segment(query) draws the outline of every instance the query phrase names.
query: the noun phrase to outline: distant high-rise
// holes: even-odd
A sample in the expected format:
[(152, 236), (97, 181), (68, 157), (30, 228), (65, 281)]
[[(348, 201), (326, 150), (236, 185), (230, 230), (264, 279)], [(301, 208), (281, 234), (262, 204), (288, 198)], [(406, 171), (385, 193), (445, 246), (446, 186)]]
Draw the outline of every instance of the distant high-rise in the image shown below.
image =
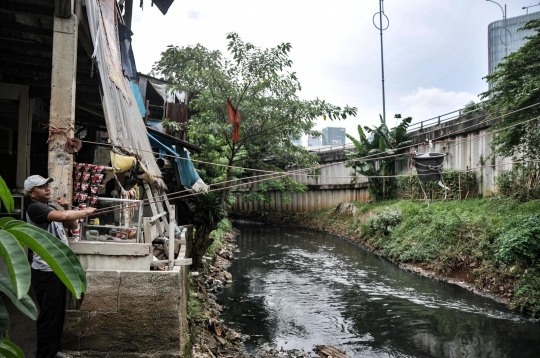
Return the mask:
[(506, 32), (504, 28), (505, 24), (505, 20), (500, 20), (490, 23), (488, 27), (488, 53), (489, 59), (488, 63), (489, 69), (489, 75), (495, 71), (497, 65), (502, 62), (503, 58), (516, 51), (528, 41), (525, 37), (536, 34), (536, 32), (531, 30), (519, 31), (528, 21), (540, 19), (540, 11), (528, 14), (509, 18), (506, 19)]
[(300, 138), (298, 139), (292, 139), (291, 141), (293, 145), (302, 146), (302, 139)]
[(308, 136), (308, 146), (321, 146), (322, 144), (321, 138), (319, 137)]
[(346, 138), (346, 129), (341, 127), (329, 127), (322, 129), (322, 145), (340, 145), (345, 144)]

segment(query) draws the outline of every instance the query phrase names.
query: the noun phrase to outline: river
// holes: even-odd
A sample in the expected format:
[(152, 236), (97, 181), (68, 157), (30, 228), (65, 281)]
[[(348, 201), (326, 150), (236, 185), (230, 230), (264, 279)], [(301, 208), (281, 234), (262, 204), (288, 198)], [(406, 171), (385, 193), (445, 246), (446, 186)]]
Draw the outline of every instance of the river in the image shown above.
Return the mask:
[(335, 236), (310, 230), (258, 224), (234, 224), (242, 232), (237, 238), (238, 254), (230, 269), (234, 282), (226, 286), (217, 299), (225, 308), (222, 317), (226, 323), (241, 333), (250, 337), (245, 343), (249, 351), (264, 343), (273, 348), (312, 350), (314, 344), (332, 345), (343, 349), (353, 357), (540, 357), (540, 325), (494, 301), (474, 294), (463, 288), (412, 274), (383, 259)]

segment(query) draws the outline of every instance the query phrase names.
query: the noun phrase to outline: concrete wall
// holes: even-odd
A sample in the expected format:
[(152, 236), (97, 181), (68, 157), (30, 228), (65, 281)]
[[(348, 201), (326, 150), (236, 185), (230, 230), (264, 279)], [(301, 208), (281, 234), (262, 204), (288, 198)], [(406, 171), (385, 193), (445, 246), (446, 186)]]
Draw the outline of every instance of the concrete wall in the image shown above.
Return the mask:
[[(485, 117), (481, 111), (461, 117), (410, 132), (409, 135), (414, 145), (406, 150), (410, 152), (415, 151), (419, 154), (427, 152), (445, 153), (444, 169), (450, 169), (464, 171), (475, 171), (479, 184), (479, 192), (486, 196), (496, 193), (495, 179), (502, 171), (511, 169), (512, 159), (499, 157), (487, 159), (492, 153), (491, 143), (493, 135), (488, 133), (492, 121), (484, 121)], [(243, 187), (242, 191), (235, 193), (237, 200), (232, 209), (236, 211), (262, 210), (267, 211), (311, 211), (326, 208), (331, 208), (343, 202), (349, 202), (354, 200), (368, 202), (370, 198), (367, 189), (367, 177), (355, 178), (351, 175), (352, 169), (346, 167), (347, 161), (346, 153), (354, 152), (354, 146), (346, 145), (341, 147), (337, 147), (318, 151), (322, 168), (316, 173), (307, 173), (297, 174), (292, 176), (295, 180), (307, 184), (309, 189), (306, 193), (293, 193), (291, 204), (282, 203), (280, 192), (270, 192), (272, 203), (250, 202), (243, 202), (242, 197), (250, 188)], [(408, 173), (407, 162), (397, 162), (396, 173)], [(431, 139), (433, 147), (428, 146)]]
[(188, 270), (186, 266), (176, 267), (174, 271), (123, 271), (87, 270), (88, 289), (78, 310), (67, 310), (63, 336), (63, 349), (87, 357), (183, 357), (189, 344), (189, 337), (186, 313), (188, 292), (187, 283)]
[(241, 197), (248, 192), (238, 192), (234, 193), (237, 199), (232, 209), (234, 211), (290, 211), (294, 212), (313, 211), (321, 209), (326, 209), (334, 207), (341, 203), (356, 201), (362, 201), (366, 202), (370, 200), (367, 190), (367, 182), (360, 184), (324, 185), (308, 185), (308, 191), (301, 193), (291, 193), (291, 203), (286, 203), (282, 201), (281, 193), (276, 191), (270, 192), (271, 198), (271, 203), (265, 203), (258, 201), (245, 202)]
[(78, 242), (70, 242), (70, 247), (80, 260), (82, 267), (86, 270), (92, 269), (109, 270), (149, 270), (153, 258), (152, 249), (152, 245), (148, 243), (126, 243), (104, 242), (80, 241)]

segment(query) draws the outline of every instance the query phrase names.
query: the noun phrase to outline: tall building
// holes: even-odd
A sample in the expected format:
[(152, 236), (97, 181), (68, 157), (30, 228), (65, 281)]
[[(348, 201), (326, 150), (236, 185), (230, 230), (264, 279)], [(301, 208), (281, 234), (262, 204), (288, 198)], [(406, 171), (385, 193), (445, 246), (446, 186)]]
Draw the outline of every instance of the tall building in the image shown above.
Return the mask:
[(508, 18), (505, 20), (500, 20), (490, 23), (488, 27), (488, 38), (489, 74), (495, 71), (496, 66), (508, 55), (518, 50), (521, 46), (527, 42), (526, 37), (536, 34), (536, 32), (530, 30), (522, 31), (518, 31), (518, 29), (522, 28), (528, 21), (540, 19), (540, 12), (535, 12), (529, 14)]
[(341, 127), (328, 127), (321, 130), (323, 135), (322, 140), (322, 145), (340, 145), (345, 144), (346, 140), (346, 129)]
[(308, 136), (308, 146), (321, 146), (322, 144), (321, 138), (319, 137)]
[(300, 139), (293, 139), (291, 140), (292, 144), (298, 146), (302, 146), (302, 138), (298, 138)]

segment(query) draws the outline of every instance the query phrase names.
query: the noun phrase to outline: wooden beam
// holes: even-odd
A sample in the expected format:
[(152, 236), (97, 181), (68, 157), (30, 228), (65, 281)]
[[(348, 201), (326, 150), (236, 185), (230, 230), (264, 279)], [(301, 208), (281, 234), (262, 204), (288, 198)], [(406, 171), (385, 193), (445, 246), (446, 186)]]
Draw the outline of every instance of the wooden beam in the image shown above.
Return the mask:
[(42, 36), (52, 38), (53, 36), (53, 29), (47, 29), (39, 27), (25, 25), (15, 21), (4, 20), (0, 22), (0, 30), (15, 32), (22, 33), (28, 33)]
[(9, 38), (2, 38), (0, 42), (0, 49), (4, 49), (9, 50), (16, 49), (20, 51), (24, 51), (45, 52), (51, 54), (52, 52), (53, 45), (49, 44), (39, 43), (34, 41), (28, 40), (24, 40)]
[(30, 104), (29, 99), (29, 90), (27, 86), (19, 90), (19, 112), (18, 135), (17, 165), (16, 178), (16, 184), (17, 188), (24, 188), (24, 181), (30, 175), (27, 171), (29, 167), (27, 160), (29, 157), (29, 153), (27, 153), (29, 143), (28, 142), (29, 137), (27, 132), (31, 130), (31, 118), (29, 118), (29, 108)]
[(52, 18), (54, 15), (54, 6), (48, 6), (33, 4), (31, 5), (22, 3), (17, 0), (2, 0), (0, 3), (0, 12), (11, 13), (11, 14), (32, 16), (41, 17), (48, 17)]
[(73, 13), (74, 15), (73, 1), (71, 0), (56, 0), (54, 1), (55, 5), (55, 16), (62, 18), (70, 18)]

